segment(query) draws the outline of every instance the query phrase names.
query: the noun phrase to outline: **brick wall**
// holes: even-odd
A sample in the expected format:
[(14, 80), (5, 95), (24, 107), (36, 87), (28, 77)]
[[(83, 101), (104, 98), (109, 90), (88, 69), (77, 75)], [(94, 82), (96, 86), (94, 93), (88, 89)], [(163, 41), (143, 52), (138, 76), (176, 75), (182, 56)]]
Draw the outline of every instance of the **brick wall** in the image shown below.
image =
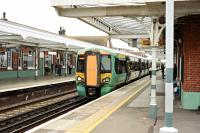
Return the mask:
[(183, 47), (184, 65), (184, 74), (183, 87), (184, 91), (193, 92), (200, 92), (200, 16), (191, 16), (184, 18), (182, 29), (183, 37)]

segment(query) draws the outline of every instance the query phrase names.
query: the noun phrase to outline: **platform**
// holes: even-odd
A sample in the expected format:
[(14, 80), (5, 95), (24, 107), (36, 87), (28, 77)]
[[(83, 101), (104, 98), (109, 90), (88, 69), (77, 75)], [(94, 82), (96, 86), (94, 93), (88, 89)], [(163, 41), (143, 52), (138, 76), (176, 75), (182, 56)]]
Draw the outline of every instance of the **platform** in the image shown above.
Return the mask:
[[(164, 80), (161, 79), (160, 72), (158, 72), (157, 81), (157, 96), (158, 114), (157, 121), (149, 118), (148, 116), (150, 89), (150, 81), (148, 76), (135, 82), (98, 99), (59, 117), (30, 130), (26, 133), (86, 133), (90, 132), (93, 133), (149, 133), (159, 133), (159, 129), (164, 126)], [(178, 129), (180, 133), (186, 133), (190, 132), (195, 133), (199, 133), (200, 127), (200, 116), (196, 111), (191, 111), (183, 110), (180, 103), (176, 98), (174, 108), (174, 127)]]
[(22, 78), (6, 79), (0, 80), (0, 93), (2, 92), (18, 90), (23, 89), (34, 87), (41, 86), (60, 83), (70, 81), (76, 80), (75, 79), (74, 75), (70, 75), (65, 77), (66, 76), (56, 76), (48, 75), (50, 76), (38, 77), (35, 81), (34, 77), (30, 78)]

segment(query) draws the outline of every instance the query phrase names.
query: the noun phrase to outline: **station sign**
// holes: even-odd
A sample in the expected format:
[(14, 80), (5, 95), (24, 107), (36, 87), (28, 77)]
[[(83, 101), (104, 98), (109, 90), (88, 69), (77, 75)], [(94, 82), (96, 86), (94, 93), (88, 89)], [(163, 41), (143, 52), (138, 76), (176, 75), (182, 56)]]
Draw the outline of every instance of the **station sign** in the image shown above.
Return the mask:
[(6, 48), (4, 47), (0, 47), (0, 52), (6, 52)]

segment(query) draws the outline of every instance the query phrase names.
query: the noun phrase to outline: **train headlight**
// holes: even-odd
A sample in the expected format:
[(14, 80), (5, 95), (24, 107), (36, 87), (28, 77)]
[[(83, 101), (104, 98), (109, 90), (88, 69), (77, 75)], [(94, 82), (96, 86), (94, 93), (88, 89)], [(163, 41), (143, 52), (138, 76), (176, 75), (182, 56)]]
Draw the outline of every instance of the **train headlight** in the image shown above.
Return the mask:
[(105, 79), (105, 82), (109, 82), (110, 80), (109, 76), (108, 78), (107, 76)]
[(110, 80), (110, 78), (108, 77), (104, 78), (102, 81), (103, 83), (111, 81)]
[(77, 80), (80, 81), (83, 79), (81, 77), (77, 77)]

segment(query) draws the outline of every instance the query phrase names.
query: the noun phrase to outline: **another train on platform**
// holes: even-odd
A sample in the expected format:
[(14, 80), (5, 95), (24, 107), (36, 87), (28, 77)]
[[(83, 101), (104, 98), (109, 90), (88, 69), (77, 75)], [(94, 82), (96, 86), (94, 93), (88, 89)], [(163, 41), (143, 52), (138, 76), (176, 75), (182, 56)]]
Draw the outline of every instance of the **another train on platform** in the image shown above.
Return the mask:
[(85, 97), (99, 97), (108, 93), (116, 89), (117, 86), (127, 83), (132, 80), (143, 77), (145, 75), (149, 74), (149, 69), (151, 65), (151, 61), (139, 56), (109, 49), (110, 48), (86, 48), (84, 49), (79, 51), (78, 54), (77, 58), (76, 77), (76, 87), (78, 92), (80, 96)]

